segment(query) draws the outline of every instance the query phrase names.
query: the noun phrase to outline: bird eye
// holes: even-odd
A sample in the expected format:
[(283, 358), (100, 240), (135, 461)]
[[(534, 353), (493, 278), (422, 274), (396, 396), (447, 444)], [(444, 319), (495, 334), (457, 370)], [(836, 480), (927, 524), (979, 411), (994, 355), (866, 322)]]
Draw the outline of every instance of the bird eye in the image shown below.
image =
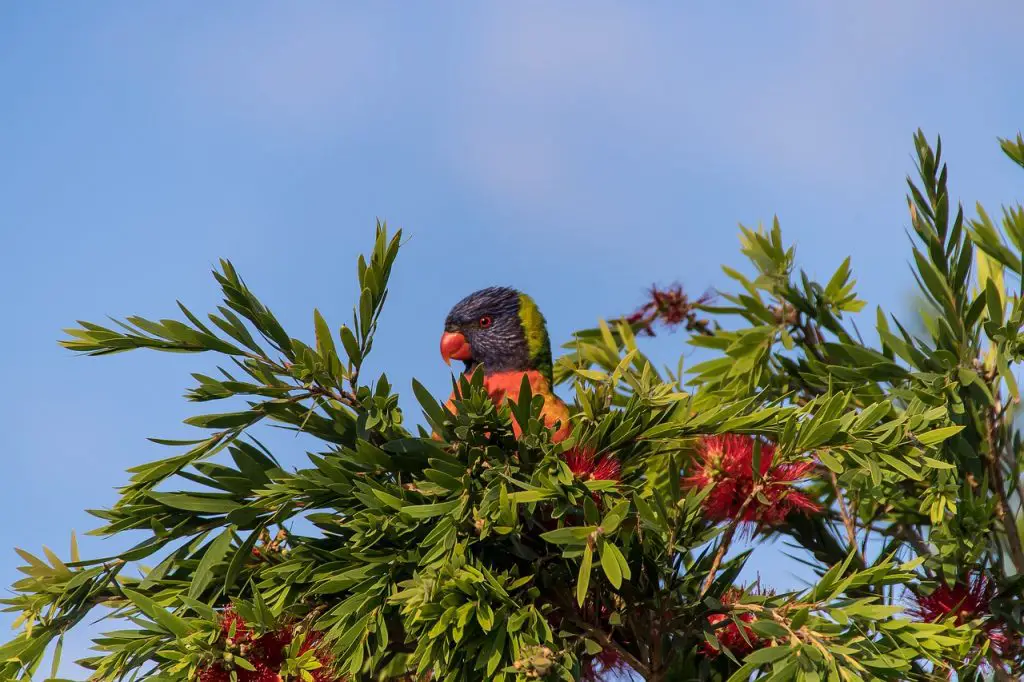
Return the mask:
[(493, 321), (491, 316), (484, 315), (479, 319), (478, 324), (480, 328), (487, 328), (491, 326)]

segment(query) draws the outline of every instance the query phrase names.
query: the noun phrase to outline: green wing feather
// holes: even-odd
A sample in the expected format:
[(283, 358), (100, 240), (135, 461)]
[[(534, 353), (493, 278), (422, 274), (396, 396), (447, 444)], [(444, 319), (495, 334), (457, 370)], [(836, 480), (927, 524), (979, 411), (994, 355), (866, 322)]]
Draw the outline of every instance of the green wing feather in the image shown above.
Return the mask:
[(545, 319), (536, 304), (531, 297), (525, 294), (520, 294), (520, 301), (519, 316), (528, 346), (530, 358), (532, 365), (536, 369), (551, 382), (552, 378), (552, 355), (549, 336), (547, 331)]

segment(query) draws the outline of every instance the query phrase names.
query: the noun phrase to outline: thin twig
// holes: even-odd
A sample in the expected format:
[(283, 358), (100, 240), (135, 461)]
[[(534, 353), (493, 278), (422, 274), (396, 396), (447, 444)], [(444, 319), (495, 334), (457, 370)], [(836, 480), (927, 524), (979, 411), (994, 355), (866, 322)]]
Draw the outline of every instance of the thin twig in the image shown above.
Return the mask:
[[(662, 666), (662, 628), (658, 627), (651, 627), (654, 641), (650, 657), (651, 663), (651, 667), (655, 670), (660, 670)], [(665, 606), (660, 594), (658, 600), (658, 620), (660, 626), (662, 617), (665, 613)]]
[(1016, 489), (1019, 499), (1019, 504), (1024, 507), (1024, 477), (1022, 477), (1018, 474), (1019, 475), (1014, 476), (1015, 481)]
[(620, 658), (638, 673), (646, 679), (650, 677), (651, 673), (649, 666), (645, 665), (628, 651), (615, 641), (612, 637), (602, 630), (593, 626), (582, 619), (575, 616), (571, 617), (572, 622), (583, 630), (589, 636), (604, 648), (613, 650), (618, 654)]
[(359, 407), (359, 402), (355, 394), (350, 391), (344, 391), (337, 392), (318, 383), (308, 388), (313, 394), (327, 397), (354, 409)]
[(753, 489), (734, 516), (725, 532), (724, 536), (714, 557), (708, 574), (702, 586), (699, 596), (702, 598), (710, 588), (714, 581), (717, 572), (729, 547), (743, 515), (747, 508), (761, 490), (760, 484), (753, 487)]
[[(1018, 498), (1019, 505), (1024, 509), (1024, 478), (1021, 477), (1018, 462), (1018, 458), (1016, 453), (1012, 451), (1011, 447), (1000, 448), (999, 454), (1004, 454)], [(1019, 401), (1012, 399), (1006, 401), (1001, 407), (998, 400), (996, 406), (998, 410), (997, 423), (1001, 425), (1005, 424), (1005, 417), (1008, 409), (1011, 405), (1016, 406)], [(1011, 415), (1009, 423), (1012, 428), (1013, 415)], [(1012, 440), (1007, 445), (1012, 445)]]
[(856, 530), (855, 522), (851, 515), (839, 485), (835, 472), (829, 470), (830, 478), (838, 503), (840, 512), (846, 531), (850, 547), (856, 551), (862, 565), (866, 565), (865, 559), (862, 552), (857, 543)]
[(1004, 526), (1011, 557), (1017, 572), (1024, 572), (1024, 548), (1021, 544), (1020, 536), (1016, 526), (1016, 519), (1010, 508), (1005, 489), (1005, 485), (997, 445), (995, 429), (995, 412), (989, 412), (986, 419), (986, 436), (989, 447), (986, 459), (987, 467), (989, 471), (989, 483), (997, 497), (996, 514)]
[(916, 529), (908, 524), (898, 523), (896, 526), (897, 530), (896, 537), (902, 537), (909, 542), (921, 556), (929, 556), (933, 553), (930, 548)]

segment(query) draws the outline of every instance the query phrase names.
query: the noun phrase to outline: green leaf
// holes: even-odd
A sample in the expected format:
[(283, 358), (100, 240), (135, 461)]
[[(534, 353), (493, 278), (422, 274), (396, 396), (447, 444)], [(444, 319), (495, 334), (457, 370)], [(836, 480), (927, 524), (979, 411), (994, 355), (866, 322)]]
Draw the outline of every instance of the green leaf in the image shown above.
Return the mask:
[(578, 605), (582, 607), (585, 600), (589, 585), (593, 556), (593, 551), (589, 543), (585, 548), (584, 553), (579, 572), (576, 589), (576, 596)]
[(375, 488), (372, 491), (373, 495), (385, 504), (394, 509), (401, 510), (406, 507), (405, 500)]
[(930, 457), (924, 456), (922, 458), (924, 463), (930, 467), (937, 469), (951, 470), (956, 468), (956, 466), (952, 464), (935, 459)]
[(747, 682), (758, 666), (754, 664), (748, 663), (742, 666), (728, 678), (727, 682)]
[(336, 356), (336, 350), (330, 329), (318, 309), (314, 309), (314, 324), (317, 352), (326, 360)]
[(555, 493), (549, 490), (528, 490), (511, 493), (509, 495), (510, 500), (517, 503), (527, 503), (540, 501), (554, 497)]
[(943, 441), (955, 435), (964, 429), (965, 427), (961, 425), (938, 428), (916, 436), (917, 440), (921, 443), (927, 446), (934, 445)]
[(43, 546), (44, 553), (57, 573), (64, 576), (69, 577), (72, 575), (71, 571), (60, 559), (54, 552), (45, 546)]
[(494, 616), (493, 611), (488, 603), (484, 602), (478, 602), (476, 608), (476, 618), (482, 629), (486, 632), (490, 632), (493, 626), (494, 620)]
[(200, 617), (215, 622), (218, 617), (218, 611), (209, 605), (199, 601), (183, 596), (178, 596), (183, 605), (194, 612)]
[(64, 639), (64, 634), (62, 633), (58, 638), (54, 650), (52, 659), (50, 676), (51, 680), (56, 679), (60, 665), (62, 654)]
[(626, 558), (621, 550), (616, 545), (610, 545), (610, 550), (618, 561), (620, 570), (625, 581), (628, 581), (632, 579), (632, 573)]
[(604, 533), (609, 534), (614, 533), (629, 512), (630, 504), (630, 500), (624, 500), (620, 502), (606, 515), (601, 524)]
[(70, 558), (72, 563), (76, 563), (81, 561), (77, 539), (76, 535), (74, 531), (72, 531), (71, 535)]
[(880, 453), (881, 460), (888, 464), (908, 478), (912, 480), (922, 480), (922, 473), (909, 464), (900, 460), (899, 458)]
[(460, 500), (453, 500), (449, 501), (429, 504), (415, 505), (409, 505), (401, 508), (402, 513), (418, 519), (434, 517), (449, 513), (458, 508), (460, 504)]
[(751, 627), (754, 631), (763, 636), (769, 638), (785, 638), (789, 636), (789, 632), (780, 624), (770, 620), (758, 620), (751, 623)]
[(262, 417), (261, 413), (251, 411), (242, 411), (240, 412), (199, 415), (185, 419), (184, 423), (190, 425), (205, 428), (213, 428), (220, 429), (233, 428), (250, 425)]
[(449, 491), (461, 491), (465, 488), (461, 479), (439, 470), (433, 469), (425, 469), (423, 472), (424, 477), (431, 482), (444, 488)]
[(583, 544), (588, 540), (586, 539), (597, 530), (597, 526), (584, 526), (580, 527), (565, 527), (543, 533), (540, 537), (547, 542), (554, 544), (565, 545)]
[(373, 315), (373, 295), (369, 288), (364, 288), (361, 293), (359, 301), (359, 325), (361, 336), (364, 340), (369, 338)]
[(650, 504), (638, 494), (634, 494), (633, 500), (637, 508), (638, 514), (643, 522), (647, 525), (659, 530), (667, 530), (667, 525), (654, 511)]
[(254, 547), (264, 526), (260, 525), (252, 530), (232, 557), (226, 570), (224, 578), (224, 590), (226, 591), (231, 589), (251, 556)]
[(622, 575), (619, 562), (615, 554), (618, 550), (614, 545), (607, 541), (599, 542), (600, 560), (603, 571), (614, 588), (619, 589), (622, 583)]
[(792, 647), (784, 644), (779, 646), (769, 647), (757, 650), (745, 657), (744, 662), (756, 665), (761, 665), (774, 662), (787, 657), (792, 652)]
[(170, 633), (180, 638), (188, 636), (191, 631), (186, 621), (160, 606), (146, 596), (123, 587), (121, 592), (144, 614)]
[(412, 382), (414, 394), (421, 406), (427, 418), (432, 426), (437, 430), (445, 421), (445, 410), (421, 383), (414, 378)]
[(229, 526), (223, 531), (211, 542), (195, 570), (189, 589), (188, 596), (192, 599), (199, 599), (203, 592), (213, 579), (213, 568), (222, 562), (230, 548), (234, 533), (234, 526)]
[(844, 468), (841, 462), (829, 453), (827, 449), (817, 450), (816, 454), (823, 464), (832, 471), (838, 474), (843, 473)]
[(840, 419), (834, 419), (823, 422), (817, 420), (813, 422), (809, 431), (801, 433), (801, 437), (799, 445), (803, 449), (813, 449), (831, 440), (839, 430), (842, 424)]
[(996, 356), (999, 373), (1007, 385), (1008, 390), (1015, 400), (1020, 400), (1020, 392), (1015, 378), (1009, 367), (1004, 353), (1000, 350)]
[(584, 511), (584, 522), (590, 525), (598, 524), (600, 521), (600, 512), (594, 499), (590, 496), (585, 496), (583, 501)]
[(229, 513), (242, 506), (234, 500), (221, 497), (208, 496), (197, 494), (193, 495), (184, 493), (164, 493), (150, 492), (149, 496), (157, 502), (166, 506), (187, 511), (218, 514), (223, 513)]
[(359, 344), (353, 332), (349, 327), (342, 325), (339, 331), (339, 336), (348, 357), (352, 364), (358, 367), (362, 360)]

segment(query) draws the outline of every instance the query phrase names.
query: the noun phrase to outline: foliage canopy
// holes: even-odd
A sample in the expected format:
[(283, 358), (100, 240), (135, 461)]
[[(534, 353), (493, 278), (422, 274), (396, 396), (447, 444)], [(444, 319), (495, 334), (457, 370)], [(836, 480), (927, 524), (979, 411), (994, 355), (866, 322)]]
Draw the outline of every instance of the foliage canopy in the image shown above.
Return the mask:
[[(849, 317), (866, 305), (856, 297), (849, 259), (822, 285), (800, 272), (779, 228), (740, 231), (747, 272), (725, 267), (738, 288), (711, 301), (660, 291), (636, 314), (578, 332), (555, 361), (555, 379), (574, 397), (573, 437), (556, 446), (539, 415), (542, 401), (525, 383), (518, 403), (492, 404), (478, 375), (460, 378), (455, 414), (414, 381), (425, 427), (408, 428), (388, 378), (362, 376), (402, 238), (379, 223), (372, 252), (358, 261), (358, 295), (351, 322), (336, 330), (315, 310), (313, 343), (290, 336), (226, 260), (215, 274), (225, 302), (204, 320), (181, 304), (179, 321), (130, 317), (111, 328), (81, 321), (62, 345), (93, 356), (137, 349), (221, 354), (226, 360), (218, 376), (196, 375), (189, 401), (228, 401), (232, 406), (186, 420), (206, 434), (194, 441), (161, 441), (179, 454), (134, 467), (113, 508), (91, 512), (103, 521), (98, 536), (140, 531), (145, 539), (119, 556), (95, 559), (20, 552), (25, 576), (2, 603), (19, 614), (20, 634), (0, 648), (0, 676), (27, 680), (43, 662), (47, 649), (99, 608), (125, 625), (95, 639), (96, 655), (84, 661), (96, 680), (430, 679), (448, 681), (590, 678), (629, 671), (644, 680), (941, 680), (987, 674), (1014, 680), (1022, 672), (1022, 438), (1014, 422), (1021, 397), (1013, 369), (1024, 357), (1024, 301), (1011, 283), (1024, 269), (1024, 207), (1009, 207), (996, 222), (979, 205), (974, 220), (951, 202), (940, 148), (915, 135), (919, 177), (908, 182), (913, 268), (924, 302), (920, 334), (878, 308), (875, 343), (864, 342)], [(749, 553), (726, 551), (744, 535), (783, 538), (819, 578), (803, 591), (780, 593), (735, 584)], [(684, 374), (654, 367), (637, 340), (657, 322), (686, 326), (691, 344), (711, 354)], [(321, 442), (304, 469), (290, 467), (253, 437), (252, 429), (264, 421), (301, 431)], [(1002, 140), (1004, 153), (1024, 167), (1024, 139)], [(512, 435), (513, 414), (524, 434)]]

